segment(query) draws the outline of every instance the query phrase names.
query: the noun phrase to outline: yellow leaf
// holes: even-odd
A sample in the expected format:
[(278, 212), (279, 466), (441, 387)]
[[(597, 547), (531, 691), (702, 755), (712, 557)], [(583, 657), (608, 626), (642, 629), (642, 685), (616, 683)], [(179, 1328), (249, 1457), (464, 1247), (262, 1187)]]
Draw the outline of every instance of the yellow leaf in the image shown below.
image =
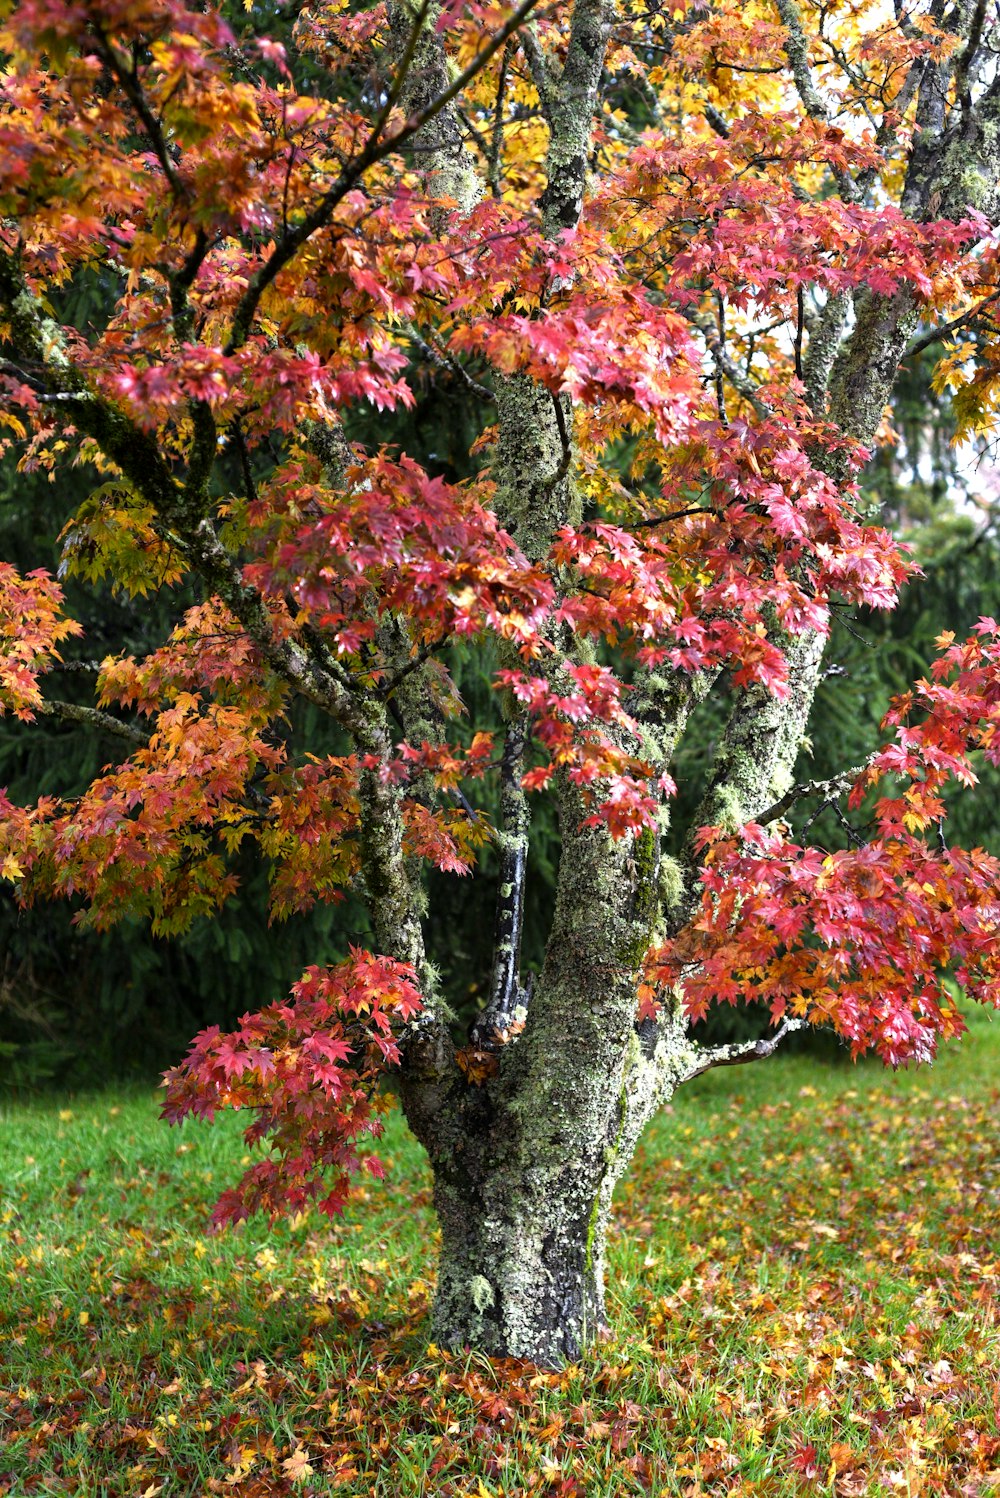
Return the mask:
[(294, 1483), (314, 1474), (306, 1448), (301, 1446), (282, 1462), (282, 1470)]

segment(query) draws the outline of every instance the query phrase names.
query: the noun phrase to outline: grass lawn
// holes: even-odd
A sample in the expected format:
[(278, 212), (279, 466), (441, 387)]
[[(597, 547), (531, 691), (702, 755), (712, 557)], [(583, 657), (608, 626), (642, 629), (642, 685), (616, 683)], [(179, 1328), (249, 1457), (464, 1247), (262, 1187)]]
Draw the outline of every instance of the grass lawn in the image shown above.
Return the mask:
[(686, 1088), (657, 1122), (619, 1195), (608, 1291), (617, 1339), (558, 1375), (444, 1353), (425, 1343), (434, 1258), (428, 1175), (419, 1150), (395, 1117), (381, 1151), (391, 1178), (359, 1189), (347, 1215), (331, 1228), (311, 1220), (270, 1230), (258, 1223), (215, 1239), (204, 1235), (215, 1193), (233, 1180), (242, 1153), (237, 1117), (175, 1131), (159, 1123), (152, 1088), (0, 1105), (0, 1493), (195, 1498), (204, 1495), (538, 1495), (680, 1494), (1000, 1495), (1000, 1021), (981, 1016), (934, 1068), (889, 1075), (875, 1064), (822, 1066), (795, 1056), (707, 1075)]

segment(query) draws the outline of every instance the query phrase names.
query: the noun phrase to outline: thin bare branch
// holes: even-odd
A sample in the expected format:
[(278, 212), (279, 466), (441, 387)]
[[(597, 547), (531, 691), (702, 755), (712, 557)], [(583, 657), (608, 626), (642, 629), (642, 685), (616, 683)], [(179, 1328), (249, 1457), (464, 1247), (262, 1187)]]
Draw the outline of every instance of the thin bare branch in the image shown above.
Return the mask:
[(770, 412), (770, 408), (760, 396), (758, 388), (750, 378), (736, 364), (723, 346), (717, 330), (708, 323), (697, 317), (689, 316), (689, 319), (703, 337), (710, 353), (715, 361), (716, 367), (725, 377), (737, 392), (750, 403), (758, 416), (763, 420)]
[(986, 308), (1000, 300), (1000, 289), (992, 294), (974, 308), (956, 317), (947, 323), (930, 330), (911, 344), (904, 355), (905, 359), (912, 358), (962, 328), (971, 328)]
[(139, 729), (99, 709), (55, 699), (46, 699), (37, 708), (38, 714), (77, 724), (83, 724), (129, 742), (134, 746), (142, 747), (148, 743), (148, 736)]
[(406, 336), (410, 342), (434, 368), (453, 374), (458, 377), (465, 386), (481, 399), (491, 402), (496, 400), (495, 392), (488, 387), (476, 381), (459, 361), (438, 349), (428, 342), (410, 325), (406, 325), (404, 329)]
[(498, 199), (502, 196), (501, 171), (503, 144), (503, 114), (508, 72), (515, 45), (513, 39), (509, 39), (504, 48), (499, 75), (495, 102), (490, 145), (486, 158), (489, 185), (493, 196)]
[(801, 783), (790, 788), (783, 796), (755, 818), (760, 825), (765, 826), (782, 817), (801, 800), (820, 798), (828, 804), (849, 790), (870, 764), (870, 760), (828, 779)]
[(745, 1064), (770, 1057), (787, 1036), (805, 1028), (807, 1020), (799, 1018), (784, 1019), (776, 1032), (771, 1036), (744, 1043), (735, 1043), (699, 1051), (697, 1064), (678, 1079), (679, 1085), (718, 1067)]

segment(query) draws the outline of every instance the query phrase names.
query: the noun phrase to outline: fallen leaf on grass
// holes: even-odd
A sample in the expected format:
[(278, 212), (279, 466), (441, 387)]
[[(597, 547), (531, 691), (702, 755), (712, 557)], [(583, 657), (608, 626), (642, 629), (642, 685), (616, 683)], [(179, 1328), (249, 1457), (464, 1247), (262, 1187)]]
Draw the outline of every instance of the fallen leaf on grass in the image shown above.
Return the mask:
[(281, 1466), (283, 1472), (291, 1481), (296, 1482), (304, 1479), (314, 1474), (314, 1470), (310, 1462), (307, 1449), (300, 1446), (287, 1458), (282, 1461)]

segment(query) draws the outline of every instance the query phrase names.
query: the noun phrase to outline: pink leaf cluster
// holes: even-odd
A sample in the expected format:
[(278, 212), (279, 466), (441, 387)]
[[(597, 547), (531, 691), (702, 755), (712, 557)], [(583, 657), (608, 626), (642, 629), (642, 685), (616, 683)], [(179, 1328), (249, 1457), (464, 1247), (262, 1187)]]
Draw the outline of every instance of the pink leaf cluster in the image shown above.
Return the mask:
[(273, 1218), (314, 1207), (330, 1217), (343, 1210), (352, 1177), (363, 1165), (378, 1174), (378, 1162), (358, 1151), (361, 1139), (380, 1136), (385, 1100), (379, 1089), (383, 1074), (399, 1062), (398, 1030), (420, 1012), (421, 1001), (411, 969), (390, 959), (353, 948), (348, 959), (334, 968), (309, 967), (286, 1000), (242, 1017), (238, 1030), (223, 1034), (216, 1025), (197, 1035), (185, 1060), (165, 1075), (164, 1117), (174, 1124), (189, 1116), (210, 1120), (222, 1108), (250, 1109), (255, 1117), (243, 1135), (248, 1146), (270, 1152), (249, 1167), (236, 1187), (223, 1193), (212, 1216), (215, 1227), (236, 1223), (258, 1212)]

